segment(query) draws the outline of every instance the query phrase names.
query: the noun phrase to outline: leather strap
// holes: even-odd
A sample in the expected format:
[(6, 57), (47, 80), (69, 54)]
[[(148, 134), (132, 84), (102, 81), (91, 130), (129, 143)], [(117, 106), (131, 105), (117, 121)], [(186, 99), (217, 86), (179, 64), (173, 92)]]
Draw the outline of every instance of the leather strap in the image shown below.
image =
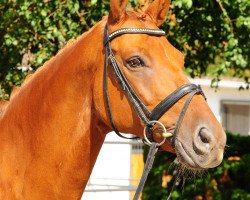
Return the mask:
[[(112, 70), (115, 75), (116, 79), (117, 79), (119, 84), (121, 85), (123, 90), (125, 90), (126, 89), (124, 80), (121, 75), (120, 71), (114, 61), (114, 59), (110, 59), (113, 55), (112, 51), (110, 47), (110, 43), (108, 42), (105, 47), (105, 54), (104, 73), (104, 78), (103, 76), (104, 84), (104, 91), (107, 109), (108, 114), (110, 122), (112, 128), (118, 136), (123, 138), (126, 139), (138, 139), (138, 137), (126, 137), (122, 135), (116, 127), (116, 126), (113, 119), (110, 102), (108, 88), (108, 80), (107, 82), (108, 74), (108, 69), (109, 61), (110, 60), (112, 68)], [(106, 37), (107, 39), (108, 34), (107, 32), (107, 28), (105, 28), (104, 37), (104, 41)], [(113, 64), (112, 62), (111, 60), (113, 60)]]
[(188, 97), (184, 105), (177, 121), (175, 129), (173, 134), (174, 140), (172, 141), (174, 141), (177, 135), (177, 133), (178, 133), (182, 122), (188, 107), (194, 95), (199, 92), (198, 90), (194, 90), (193, 92), (192, 90)]
[(153, 142), (151, 146), (150, 147), (146, 162), (144, 168), (143, 173), (138, 186), (134, 196), (133, 199), (134, 200), (138, 200), (141, 192), (142, 192), (144, 186), (149, 173), (152, 167), (155, 157), (156, 154), (159, 148), (158, 144)]

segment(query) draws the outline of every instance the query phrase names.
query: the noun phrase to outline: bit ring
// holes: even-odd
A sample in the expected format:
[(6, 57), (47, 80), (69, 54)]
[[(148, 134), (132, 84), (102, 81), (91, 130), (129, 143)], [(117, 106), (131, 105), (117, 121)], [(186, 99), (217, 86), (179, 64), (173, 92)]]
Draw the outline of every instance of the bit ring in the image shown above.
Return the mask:
[[(164, 125), (160, 122), (155, 120), (151, 120), (153, 121), (149, 121), (148, 124), (148, 125), (152, 125), (155, 126), (153, 125), (158, 124), (163, 128), (163, 132), (164, 131), (162, 135), (164, 136), (164, 135), (168, 134), (166, 129)], [(144, 138), (147, 143), (149, 146), (152, 145), (152, 141), (151, 143), (147, 137), (146, 131), (148, 127), (146, 125), (144, 128), (143, 135), (144, 133)], [(160, 146), (166, 141), (166, 137), (164, 137), (164, 139), (159, 143), (156, 144), (159, 146)]]

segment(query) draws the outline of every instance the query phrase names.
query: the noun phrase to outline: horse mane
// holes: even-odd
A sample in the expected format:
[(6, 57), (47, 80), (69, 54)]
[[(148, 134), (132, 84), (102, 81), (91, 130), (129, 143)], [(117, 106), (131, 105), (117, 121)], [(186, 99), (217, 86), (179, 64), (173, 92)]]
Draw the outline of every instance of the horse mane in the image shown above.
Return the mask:
[(1, 116), (6, 108), (9, 104), (12, 99), (18, 94), (21, 89), (21, 87), (25, 84), (30, 80), (31, 80), (34, 74), (33, 72), (32, 74), (28, 74), (24, 80), (22, 86), (14, 86), (11, 92), (10, 96), (9, 101), (1, 99), (0, 100), (0, 116)]
[(43, 69), (45, 65), (49, 64), (51, 60), (55, 58), (56, 56), (57, 55), (61, 54), (67, 49), (74, 44), (77, 40), (78, 39), (70, 39), (65, 45), (62, 49), (61, 48), (55, 56), (51, 58), (47, 61), (40, 67), (34, 72), (27, 75), (24, 80), (21, 86), (14, 86), (11, 92), (10, 96), (9, 101), (1, 99), (0, 100), (0, 116), (1, 116), (7, 107), (10, 103), (13, 98), (18, 95), (23, 86), (27, 84), (29, 82), (34, 78), (36, 73), (37, 73)]
[[(0, 117), (4, 111), (11, 102), (11, 100), (19, 94), (23, 87), (36, 77), (36, 73), (37, 74), (45, 68), (46, 66), (51, 65), (51, 64), (57, 56), (62, 54), (66, 52), (82, 38), (86, 36), (95, 26), (92, 27), (92, 28), (80, 35), (75, 39), (76, 38), (73, 38), (67, 41), (65, 45), (57, 52), (55, 56), (52, 57), (48, 60), (40, 67), (35, 71), (34, 72), (27, 75), (24, 80), (21, 86), (14, 86), (11, 92), (9, 101), (3, 100), (0, 99)], [(108, 18), (106, 16), (102, 18), (105, 20)], [(100, 22), (96, 24), (96, 25), (103, 22), (101, 20)]]
[(40, 67), (34, 72), (27, 75), (24, 80), (21, 86), (17, 86), (13, 87), (13, 88), (10, 95), (10, 99), (9, 101), (3, 100), (0, 99), (0, 113), (6, 108), (8, 103), (17, 95), (18, 95), (23, 86), (32, 80), (39, 71), (43, 70), (44, 66), (48, 65), (49, 64), (51, 60), (53, 60), (56, 56), (61, 54), (74, 44), (78, 39), (78, 38), (76, 39), (71, 39), (67, 42), (63, 48), (58, 51), (56, 55), (51, 58), (47, 61)]
[[(21, 89), (21, 86), (14, 86), (11, 92), (10, 96), (9, 101), (1, 99), (0, 100), (0, 117), (4, 111), (9, 104), (12, 99), (18, 94)], [(32, 78), (34, 74), (33, 72), (32, 74), (28, 74), (24, 80), (22, 85), (26, 84), (31, 78), (32, 80)]]
[(53, 60), (56, 56), (61, 54), (67, 49), (73, 45), (77, 40), (78, 38), (76, 39), (71, 39), (66, 43), (64, 47), (57, 52), (57, 54), (48, 60), (40, 67), (34, 72), (27, 75), (24, 80), (21, 86), (16, 86), (12, 89), (10, 97), (10, 100), (14, 98), (14, 96), (16, 96), (24, 85), (28, 83), (28, 82), (34, 78), (35, 74), (43, 69), (45, 65), (49, 64), (51, 60)]
[(9, 103), (9, 101), (4, 100), (0, 100), (0, 118), (1, 116), (5, 110), (6, 106), (7, 107)]
[(15, 96), (20, 92), (18, 91), (20, 91), (22, 86), (29, 82), (33, 77), (35, 73), (36, 72), (29, 74), (25, 77), (25, 78), (21, 86), (17, 86), (13, 87), (13, 88), (10, 95), (10, 102), (14, 97)]

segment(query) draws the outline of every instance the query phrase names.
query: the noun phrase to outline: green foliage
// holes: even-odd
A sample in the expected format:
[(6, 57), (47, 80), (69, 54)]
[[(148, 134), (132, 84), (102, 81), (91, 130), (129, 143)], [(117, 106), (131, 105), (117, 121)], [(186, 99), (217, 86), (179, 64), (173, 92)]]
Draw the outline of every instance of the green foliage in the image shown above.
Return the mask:
[(185, 52), (187, 71), (192, 77), (204, 75), (209, 75), (215, 77), (215, 80), (219, 80), (221, 76), (229, 75), (235, 77), (242, 78), (249, 86), (250, 68), (249, 62), (250, 48), (249, 36), (250, 32), (249, 22), (250, 8), (250, 0), (210, 0), (206, 1), (188, 0), (176, 0), (172, 2), (172, 10), (170, 10), (170, 16), (164, 25), (164, 29), (168, 30), (169, 35), (168, 38), (177, 48)]
[[(11, 90), (14, 85), (20, 85), (27, 73), (36, 69), (63, 47), (68, 40), (77, 36), (87, 30), (108, 13), (109, 7), (109, 0), (91, 0), (83, 1), (77, 0), (0, 0), (0, 98), (7, 98)], [(169, 16), (162, 27), (167, 31), (170, 42), (184, 53), (186, 57), (186, 64), (187, 72), (192, 76), (212, 75), (215, 79), (214, 84), (221, 76), (228, 75), (244, 79), (249, 85), (250, 68), (249, 64), (250, 46), (249, 42), (250, 26), (249, 18), (250, 12), (250, 0), (205, 0), (201, 1), (195, 0), (173, 0)], [(133, 0), (130, 5), (136, 8), (138, 0)]]
[[(227, 136), (227, 143), (228, 147), (225, 151), (224, 159), (221, 165), (215, 168), (202, 173), (200, 172), (195, 174), (187, 171), (184, 173), (187, 178), (185, 184), (183, 184), (183, 179), (178, 186), (175, 187), (172, 197), (173, 200), (207, 199), (224, 200), (224, 199), (231, 200), (243, 200), (250, 199), (250, 189), (249, 185), (250, 175), (250, 136), (241, 136), (228, 133)], [(143, 193), (143, 200), (166, 200), (175, 179), (173, 177), (169, 183), (168, 181), (167, 187), (162, 187), (162, 176), (168, 174), (171, 178), (175, 172), (175, 168), (173, 164), (174, 156), (166, 154), (166, 152), (160, 152), (157, 156), (152, 170), (146, 183)]]

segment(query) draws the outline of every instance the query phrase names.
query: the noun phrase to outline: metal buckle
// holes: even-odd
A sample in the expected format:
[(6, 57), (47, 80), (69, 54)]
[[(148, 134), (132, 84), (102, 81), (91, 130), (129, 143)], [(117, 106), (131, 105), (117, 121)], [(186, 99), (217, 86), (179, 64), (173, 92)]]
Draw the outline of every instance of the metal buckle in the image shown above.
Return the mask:
[[(172, 133), (167, 132), (166, 128), (165, 127), (161, 122), (154, 120), (151, 121), (150, 122), (149, 120), (148, 125), (152, 125), (153, 127), (156, 123), (158, 124), (162, 127), (164, 132), (163, 131), (162, 136), (165, 138), (159, 143), (156, 144), (159, 146), (160, 146), (167, 140), (165, 139), (172, 136)], [(144, 138), (147, 144), (150, 146), (152, 145), (152, 141), (151, 143), (147, 137), (146, 131), (148, 127), (146, 125), (144, 128), (143, 134), (144, 132)]]

